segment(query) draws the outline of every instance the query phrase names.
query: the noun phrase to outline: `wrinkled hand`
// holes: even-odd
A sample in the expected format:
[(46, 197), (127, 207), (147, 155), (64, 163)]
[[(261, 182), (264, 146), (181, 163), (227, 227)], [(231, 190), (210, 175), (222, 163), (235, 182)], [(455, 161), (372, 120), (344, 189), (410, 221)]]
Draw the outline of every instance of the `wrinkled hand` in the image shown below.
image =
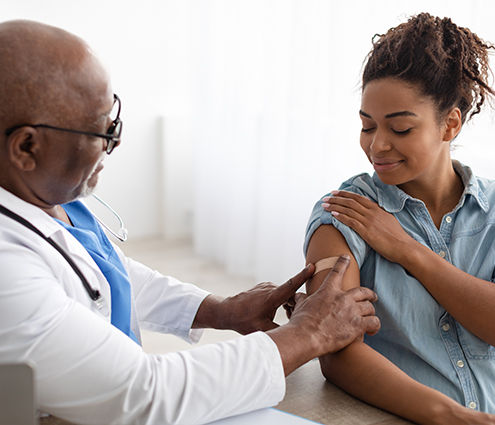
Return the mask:
[(278, 308), (289, 300), (294, 298), (296, 292), (312, 275), (314, 271), (314, 266), (310, 264), (306, 268), (283, 284), (278, 286), (270, 282), (261, 283), (249, 290), (223, 300), (221, 307), (222, 314), (226, 323), (225, 328), (232, 329), (242, 334), (247, 334), (259, 330), (266, 331), (278, 327), (278, 324), (273, 322), (274, 317)]
[(323, 198), (324, 203), (322, 205), (324, 209), (330, 212), (335, 218), (355, 231), (377, 252), (384, 257), (393, 262), (401, 263), (402, 258), (407, 257), (409, 246), (415, 241), (404, 230), (394, 216), (380, 208), (376, 203), (365, 197), (351, 192), (343, 191), (334, 191), (331, 197), (327, 197)]
[(315, 356), (320, 356), (338, 351), (364, 335), (364, 333), (375, 334), (380, 329), (380, 321), (375, 315), (375, 310), (373, 304), (377, 299), (377, 295), (368, 288), (359, 287), (346, 291), (342, 288), (342, 278), (349, 264), (349, 257), (341, 256), (316, 292), (309, 296), (299, 295), (290, 319), (289, 324), (304, 328), (309, 334), (313, 335), (316, 343), (315, 350)]

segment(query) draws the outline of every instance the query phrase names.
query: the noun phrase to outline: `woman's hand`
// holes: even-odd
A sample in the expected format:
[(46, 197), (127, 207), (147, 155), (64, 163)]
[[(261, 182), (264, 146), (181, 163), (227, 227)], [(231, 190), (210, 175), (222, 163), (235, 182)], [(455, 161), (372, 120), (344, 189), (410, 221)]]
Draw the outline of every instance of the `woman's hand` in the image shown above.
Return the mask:
[(322, 207), (331, 213), (335, 218), (355, 231), (377, 252), (390, 261), (402, 264), (402, 259), (406, 258), (408, 251), (415, 240), (407, 234), (393, 215), (385, 211), (381, 208), (376, 203), (365, 197), (348, 191), (332, 191), (332, 197), (324, 197)]

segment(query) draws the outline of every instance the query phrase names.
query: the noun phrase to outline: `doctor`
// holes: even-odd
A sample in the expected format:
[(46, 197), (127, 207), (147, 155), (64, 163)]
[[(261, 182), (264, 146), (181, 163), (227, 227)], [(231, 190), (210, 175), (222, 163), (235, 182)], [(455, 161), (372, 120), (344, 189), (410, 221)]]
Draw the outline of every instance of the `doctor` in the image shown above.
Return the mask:
[[(60, 29), (29, 21), (10, 21), (0, 25), (0, 362), (27, 361), (35, 366), (35, 382), (40, 410), (76, 423), (93, 424), (196, 424), (276, 404), (284, 397), (285, 376), (310, 359), (339, 350), (366, 332), (373, 333), (380, 327), (371, 303), (376, 299), (374, 292), (361, 288), (345, 293), (339, 286), (349, 260), (340, 258), (319, 291), (310, 297), (299, 295), (288, 324), (278, 327), (272, 322), (276, 309), (294, 298), (295, 291), (314, 273), (312, 264), (283, 285), (261, 284), (249, 291), (222, 300), (196, 287), (162, 275), (124, 256), (121, 251), (110, 243), (91, 214), (78, 199), (92, 193), (105, 157), (121, 142), (120, 100), (113, 93), (108, 76), (89, 48), (82, 40)], [(193, 342), (199, 338), (202, 327), (232, 329), (247, 335), (231, 341), (164, 355), (147, 355), (140, 347), (139, 326), (157, 331), (173, 333)]]

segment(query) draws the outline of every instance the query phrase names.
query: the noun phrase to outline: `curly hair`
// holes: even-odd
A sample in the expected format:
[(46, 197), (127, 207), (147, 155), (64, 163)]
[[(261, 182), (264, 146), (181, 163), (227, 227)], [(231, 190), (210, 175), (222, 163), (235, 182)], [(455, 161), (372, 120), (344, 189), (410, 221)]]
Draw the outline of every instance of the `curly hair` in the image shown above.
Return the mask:
[(458, 107), (462, 114), (462, 123), (479, 113), (486, 98), (495, 94), (488, 81), (488, 77), (492, 75), (489, 66), (489, 49), (495, 49), (493, 45), (485, 42), (467, 28), (460, 27), (453, 23), (450, 18), (442, 18), (434, 17), (427, 13), (422, 13), (412, 17), (408, 21), (388, 30), (386, 34), (373, 36), (373, 48), (367, 56), (362, 79), (362, 89), (372, 80), (388, 77), (394, 77), (418, 85), (423, 94), (433, 99), (441, 116), (453, 107)]

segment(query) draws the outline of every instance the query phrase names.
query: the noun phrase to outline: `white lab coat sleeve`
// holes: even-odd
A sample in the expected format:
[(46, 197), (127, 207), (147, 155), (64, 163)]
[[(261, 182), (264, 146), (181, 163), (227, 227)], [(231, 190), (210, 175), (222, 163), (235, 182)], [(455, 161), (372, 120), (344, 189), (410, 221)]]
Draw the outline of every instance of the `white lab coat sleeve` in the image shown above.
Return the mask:
[(0, 362), (27, 361), (34, 365), (36, 391), (40, 409), (75, 423), (88, 424), (128, 424), (151, 425), (205, 423), (223, 417), (276, 404), (284, 396), (285, 382), (281, 359), (275, 343), (265, 333), (256, 333), (227, 342), (199, 347), (189, 351), (159, 355), (150, 355), (102, 317), (68, 296), (41, 257), (29, 249), (5, 242), (0, 242)]
[(170, 333), (180, 337), (190, 342), (197, 342), (202, 334), (202, 330), (191, 328), (198, 309), (201, 303), (210, 293), (192, 284), (182, 282), (173, 277), (164, 275), (128, 257), (123, 256), (122, 252), (118, 250), (121, 259), (124, 263), (128, 272), (132, 287), (137, 316), (140, 327), (149, 330), (164, 333)]

